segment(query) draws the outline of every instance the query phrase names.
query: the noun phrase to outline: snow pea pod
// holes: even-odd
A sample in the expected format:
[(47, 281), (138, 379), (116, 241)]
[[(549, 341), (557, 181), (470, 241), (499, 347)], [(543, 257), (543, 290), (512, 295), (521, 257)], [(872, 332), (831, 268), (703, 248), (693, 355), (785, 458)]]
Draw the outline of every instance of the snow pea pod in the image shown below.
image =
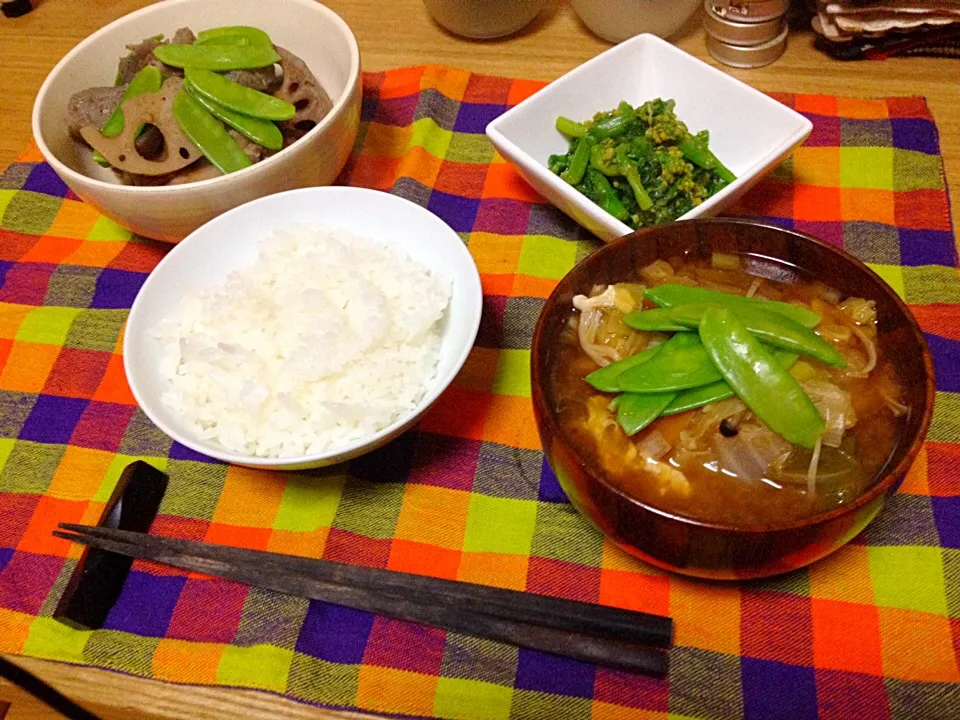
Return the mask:
[[(842, 368), (846, 366), (846, 361), (836, 348), (809, 329), (785, 316), (767, 311), (764, 307), (740, 303), (729, 307), (750, 332), (767, 345), (793, 352), (814, 357), (831, 366)], [(672, 308), (633, 313), (623, 318), (626, 324), (637, 329), (660, 329), (649, 325), (664, 325), (671, 321), (678, 326), (694, 329), (698, 328), (704, 312), (711, 307), (721, 307), (716, 304), (690, 304), (676, 306)], [(648, 313), (657, 315), (652, 321), (642, 316)]]
[(268, 120), (287, 120), (293, 118), (296, 112), (294, 105), (283, 100), (252, 89), (230, 80), (209, 70), (192, 67), (188, 67), (185, 72), (186, 80), (190, 82), (196, 92), (205, 96), (217, 103), (239, 113)]
[(250, 166), (252, 162), (235, 141), (227, 132), (222, 124), (188, 92), (181, 90), (173, 101), (173, 115), (183, 131), (210, 162), (225, 174)]
[(651, 360), (665, 346), (661, 344), (645, 350), (599, 369), (586, 376), (585, 380), (596, 389), (605, 392), (620, 392), (620, 387), (616, 379), (623, 372)]
[[(699, 387), (681, 391), (671, 403), (663, 410), (662, 415), (672, 415), (694, 409), (732, 397), (735, 393), (726, 381), (722, 380), (717, 382)], [(792, 367), (798, 359), (798, 355), (780, 350), (774, 350), (773, 353), (779, 363), (786, 369)]]
[(623, 322), (631, 328), (642, 331), (655, 331), (674, 332), (689, 331), (691, 328), (678, 322), (676, 318), (678, 308), (659, 308), (628, 313), (623, 318)]
[[(120, 134), (124, 127), (124, 115), (122, 109), (123, 103), (132, 98), (145, 93), (159, 91), (162, 84), (162, 75), (159, 69), (153, 66), (146, 66), (139, 71), (130, 82), (122, 96), (120, 102), (101, 129), (102, 134), (107, 137), (112, 137)], [(108, 161), (98, 152), (94, 150), (94, 158), (102, 167), (109, 167)]]
[(663, 411), (675, 398), (677, 394), (672, 392), (664, 393), (625, 393), (620, 396), (621, 400), (617, 410), (617, 421), (627, 435), (632, 436), (638, 433), (661, 415)]
[(807, 308), (783, 302), (752, 298), (690, 286), (667, 284), (647, 289), (644, 295), (661, 307), (673, 307), (678, 305), (710, 303), (729, 304), (743, 304), (759, 306), (763, 309), (788, 317), (808, 328), (814, 328), (820, 321), (820, 316)]
[(723, 378), (756, 416), (788, 441), (806, 448), (813, 448), (825, 429), (824, 420), (799, 384), (782, 366), (770, 351), (762, 345), (736, 316), (731, 308), (710, 308), (704, 312), (699, 329), (701, 341), (712, 362), (722, 374)]
[(187, 45), (171, 44), (158, 46), (152, 51), (156, 58), (168, 65), (181, 68), (200, 68), (213, 71), (225, 71), (239, 69), (250, 69), (269, 66), (279, 61), (280, 57), (269, 44), (218, 44), (208, 43)]
[(699, 338), (696, 333), (678, 333), (664, 344), (663, 350), (652, 359), (619, 375), (618, 382), (620, 389), (626, 392), (645, 393), (660, 393), (681, 390), (708, 384), (723, 378), (710, 359)]
[(257, 144), (270, 149), (278, 150), (282, 148), (283, 142), (283, 136), (276, 124), (271, 121), (238, 113), (217, 103), (196, 91), (190, 81), (185, 81), (185, 87), (197, 101), (216, 117)]
[[(197, 35), (197, 43), (201, 44), (222, 42), (233, 43), (238, 37), (246, 40), (246, 44), (261, 44), (272, 45), (272, 41), (266, 32), (258, 28), (247, 26), (224, 26), (200, 31)], [(232, 38), (226, 41), (225, 38)]]

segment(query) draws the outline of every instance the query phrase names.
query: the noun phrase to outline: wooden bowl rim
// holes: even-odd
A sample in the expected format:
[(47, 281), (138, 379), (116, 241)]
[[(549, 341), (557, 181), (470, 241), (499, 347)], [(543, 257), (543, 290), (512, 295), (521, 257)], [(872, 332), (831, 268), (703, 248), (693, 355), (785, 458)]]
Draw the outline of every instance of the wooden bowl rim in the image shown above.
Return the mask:
[[(583, 264), (594, 262), (603, 254), (657, 233), (667, 226), (661, 226), (635, 231), (604, 246), (589, 255), (563, 277), (545, 302), (535, 327), (531, 349), (531, 375), (533, 400), (538, 420), (548, 425), (551, 433), (563, 439), (573, 452), (581, 468), (588, 476), (631, 504), (649, 512), (689, 525), (718, 531), (753, 534), (796, 530), (820, 525), (857, 511), (888, 491), (911, 467), (925, 441), (932, 418), (936, 390), (933, 360), (921, 328), (905, 303), (886, 281), (860, 260), (844, 250), (803, 232), (783, 228), (772, 223), (740, 218), (698, 218), (670, 223), (688, 225), (732, 225), (753, 228), (761, 228), (792, 236), (802, 242), (809, 242), (833, 255), (840, 261), (848, 263), (873, 281), (874, 285), (894, 303), (921, 349), (925, 380), (925, 392), (919, 429), (910, 441), (908, 448), (898, 463), (852, 502), (819, 514), (782, 524), (768, 525), (736, 525), (703, 521), (668, 512), (625, 493), (586, 463), (578, 451), (562, 432), (554, 413), (549, 410), (539, 359), (542, 352), (544, 323), (550, 309), (557, 303), (561, 288), (567, 277)], [(799, 270), (810, 273), (809, 269), (797, 266)], [(774, 259), (785, 261), (790, 260), (769, 255)]]

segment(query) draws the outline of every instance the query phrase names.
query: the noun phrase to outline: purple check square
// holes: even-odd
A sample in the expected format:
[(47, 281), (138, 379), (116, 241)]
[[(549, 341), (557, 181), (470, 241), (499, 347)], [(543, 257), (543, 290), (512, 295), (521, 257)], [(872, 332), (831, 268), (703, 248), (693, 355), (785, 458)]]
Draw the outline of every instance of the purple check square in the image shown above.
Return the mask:
[(931, 499), (935, 521), (939, 534), (941, 547), (960, 550), (960, 495), (952, 497), (932, 497)]
[(802, 144), (807, 147), (837, 147), (841, 145), (841, 119), (837, 117), (806, 114), (813, 124), (812, 130), (806, 141)]
[(420, 98), (418, 93), (395, 98), (380, 99), (372, 120), (380, 124), (401, 127), (407, 127), (413, 122), (416, 109)]
[(438, 190), (433, 190), (428, 201), (427, 208), (450, 226), (455, 232), (470, 232), (473, 228), (481, 202), (477, 199), (469, 198), (442, 192)]
[(375, 618), (373, 614), (317, 601), (311, 601), (296, 644), (296, 651), (325, 661), (346, 664), (358, 664), (362, 662), (365, 649)]
[(405, 482), (409, 473), (418, 436), (416, 432), (408, 432), (375, 451), (360, 457), (350, 463), (350, 474), (358, 479), (373, 483), (396, 482)]
[(814, 720), (818, 719), (817, 690), (813, 668), (747, 657), (741, 660), (741, 676), (743, 692), (745, 720)]
[(365, 97), (362, 99), (361, 110), (361, 122), (369, 122), (373, 120), (377, 111), (378, 103), (376, 98)]
[(913, 230), (905, 228), (898, 228), (901, 262), (904, 266), (941, 265), (953, 268), (957, 266), (958, 258), (953, 234), (949, 232), (932, 230)]
[(97, 279), (95, 292), (90, 308), (101, 309), (126, 309), (130, 308), (138, 292), (148, 276), (148, 274), (106, 268), (101, 272)]
[(183, 445), (178, 442), (174, 442), (171, 447), (169, 457), (174, 460), (181, 460), (197, 462), (222, 464), (222, 461), (215, 459), (193, 450)]
[(917, 151), (932, 155), (939, 155), (939, 144), (936, 126), (929, 120), (918, 118), (897, 118), (890, 120), (893, 132), (893, 143), (895, 148), (900, 149)]
[(476, 340), (476, 346), (488, 348), (500, 348), (504, 330), (504, 320), (507, 302), (507, 298), (499, 295), (484, 295), (481, 319)]
[(120, 596), (104, 622), (104, 628), (126, 632), (137, 635), (152, 637), (163, 637), (166, 633), (181, 591), (186, 581), (186, 576), (158, 576), (143, 572), (131, 571), (127, 578)]
[(0, 548), (0, 574), (1, 574), (9, 562), (12, 557), (14, 552), (12, 548)]
[(485, 132), (487, 124), (505, 112), (507, 106), (498, 104), (484, 104), (462, 103), (454, 128), (454, 132), (464, 133), (481, 134)]
[(19, 551), (6, 561), (5, 566), (0, 573), (0, 608), (33, 615), (39, 614), (44, 602), (60, 573), (64, 562), (62, 558)]
[(67, 444), (81, 416), (89, 403), (90, 400), (46, 395), (40, 395), (20, 432), (19, 439), (52, 444)]
[(541, 473), (539, 487), (538, 500), (542, 502), (563, 503), (569, 502), (567, 497), (562, 488), (556, 475), (545, 457), (542, 462)]
[(482, 201), (473, 230), (504, 235), (521, 235), (525, 234), (529, 225), (530, 215), (530, 204), (511, 199), (501, 198), (490, 198)]
[(22, 189), (58, 197), (65, 197), (69, 189), (48, 164), (44, 163), (38, 163), (33, 169), (27, 179)]
[(590, 698), (593, 694), (596, 669), (594, 665), (568, 658), (523, 648), (519, 648), (518, 665), (515, 684), (516, 688), (522, 690), (529, 690), (551, 694)]
[(945, 392), (960, 392), (960, 342), (930, 333), (925, 333), (925, 337), (932, 355), (935, 369), (936, 383), (937, 390)]
[(13, 265), (13, 262), (4, 261), (0, 261), (0, 287), (3, 287), (5, 280), (6, 275)]

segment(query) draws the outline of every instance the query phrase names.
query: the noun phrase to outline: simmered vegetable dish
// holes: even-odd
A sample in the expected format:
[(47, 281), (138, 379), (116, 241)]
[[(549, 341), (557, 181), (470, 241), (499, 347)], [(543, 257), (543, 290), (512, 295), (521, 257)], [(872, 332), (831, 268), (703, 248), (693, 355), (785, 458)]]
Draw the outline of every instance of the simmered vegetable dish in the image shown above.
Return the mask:
[(876, 343), (876, 310), (871, 300), (840, 297), (836, 290), (814, 282), (785, 284), (749, 275), (740, 268), (738, 256), (714, 255), (711, 262), (659, 261), (640, 270), (636, 282), (594, 287), (589, 295), (576, 295), (549, 391), (566, 433), (617, 486), (636, 498), (697, 520), (741, 526), (782, 523), (825, 511), (855, 498), (877, 475), (896, 446), (905, 408), (894, 370)]
[(615, 110), (596, 114), (592, 119), (582, 123), (563, 117), (557, 119), (556, 128), (571, 140), (568, 153), (549, 157), (549, 168), (613, 216), (636, 229), (670, 222), (685, 214), (734, 180), (735, 176), (716, 157), (708, 147), (709, 135), (705, 129), (694, 136), (675, 114), (673, 100), (655, 99), (635, 108), (624, 100)]
[(294, 142), (315, 126), (331, 108), (330, 99), (306, 65), (297, 57), (273, 43), (265, 31), (244, 25), (207, 29), (196, 35), (188, 28), (179, 29), (169, 42), (161, 34), (128, 47), (130, 54), (120, 60), (115, 87), (90, 88), (73, 95), (67, 107), (67, 123), (71, 134), (94, 149), (94, 159), (102, 166), (115, 169), (124, 183), (139, 185), (177, 184), (211, 178), (248, 167)]

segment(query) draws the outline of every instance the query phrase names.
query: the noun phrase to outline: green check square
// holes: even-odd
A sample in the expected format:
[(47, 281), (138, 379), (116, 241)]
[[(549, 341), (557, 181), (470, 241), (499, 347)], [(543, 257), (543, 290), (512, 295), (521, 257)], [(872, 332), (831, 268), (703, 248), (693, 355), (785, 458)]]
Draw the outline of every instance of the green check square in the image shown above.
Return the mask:
[(17, 193), (17, 190), (9, 189), (0, 189), (0, 221), (1, 221), (9, 204)]
[(13, 449), (16, 442), (16, 440), (12, 438), (0, 438), (0, 472), (2, 472)]
[(66, 449), (66, 445), (40, 443), (18, 440), (13, 447), (0, 474), (0, 492), (42, 494), (47, 491)]
[(494, 147), (485, 135), (462, 133), (453, 133), (446, 154), (443, 159), (456, 162), (487, 164), (493, 161), (494, 154)]
[(536, 523), (537, 505), (535, 501), (488, 497), (480, 494), (473, 494), (470, 501), (463, 549), (468, 552), (484, 552), (523, 555), (529, 554)]
[(893, 182), (894, 158), (892, 148), (870, 147), (840, 147), (840, 187), (893, 190)]
[(69, 332), (71, 324), (80, 312), (79, 308), (67, 307), (48, 306), (44, 307), (38, 307), (26, 316), (16, 334), (15, 340), (35, 343), (62, 346)]
[(76, 349), (113, 352), (116, 348), (118, 340), (129, 313), (128, 309), (87, 309), (81, 311), (74, 320), (64, 342), (64, 346)]
[(62, 198), (24, 190), (18, 190), (7, 202), (0, 223), (0, 228), (26, 234), (41, 235), (51, 226), (63, 202)]
[(346, 707), (355, 705), (359, 682), (359, 665), (340, 664), (329, 662), (298, 653), (294, 653), (290, 669), (288, 685), (285, 691), (297, 698), (311, 702), (334, 706)]
[(443, 159), (450, 145), (453, 133), (440, 127), (430, 118), (424, 118), (413, 123), (411, 127), (411, 135), (406, 149), (409, 150), (414, 147), (421, 147), (438, 159)]
[(49, 617), (37, 617), (31, 624), (23, 649), (24, 654), (33, 657), (75, 663), (84, 663), (84, 647), (94, 632), (74, 629)]
[(160, 637), (146, 637), (113, 630), (99, 630), (91, 634), (83, 649), (83, 663), (145, 677), (151, 674), (153, 657), (160, 640)]
[(902, 271), (907, 304), (932, 304), (936, 303), (953, 304), (960, 304), (960, 279), (956, 268), (937, 265), (925, 266), (903, 266)]
[(86, 239), (90, 241), (127, 241), (131, 239), (132, 235), (131, 231), (127, 230), (105, 216), (100, 216), (88, 234)]
[(168, 472), (171, 478), (158, 511), (162, 514), (166, 514), (206, 520), (211, 520), (226, 479), (227, 465), (171, 459), (168, 464)]
[(947, 599), (948, 613), (951, 618), (956, 618), (960, 619), (960, 549), (942, 548), (942, 554), (944, 569), (944, 575), (947, 592)]
[(522, 397), (531, 397), (530, 360), (530, 351), (519, 349), (504, 349), (499, 352), (497, 368), (494, 377), (492, 391), (500, 395), (510, 395)]
[(885, 281), (898, 295), (901, 299), (905, 299), (906, 295), (904, 284), (903, 266), (877, 263), (865, 263)]
[(294, 653), (290, 650), (262, 644), (248, 647), (226, 645), (217, 670), (217, 683), (225, 685), (256, 688), (281, 693), (285, 691)]
[(942, 161), (940, 157), (916, 151), (898, 149), (894, 151), (894, 191), (901, 192), (922, 189), (944, 190), (944, 182)]
[(288, 478), (279, 509), (273, 524), (273, 529), (300, 532), (311, 532), (322, 527), (330, 527), (333, 523), (343, 492), (346, 476), (341, 474), (320, 477), (303, 475), (295, 475)]
[(344, 486), (332, 525), (338, 529), (372, 538), (389, 539), (393, 537), (405, 494), (405, 484), (397, 482), (373, 482), (352, 478)]
[(603, 535), (568, 503), (543, 503), (538, 504), (535, 529), (531, 551), (531, 555), (595, 567), (600, 567), (602, 563), (603, 547)]
[(519, 273), (547, 279), (560, 279), (575, 265), (577, 247), (574, 243), (554, 237), (543, 235), (528, 235), (523, 238), (517, 271)]
[(482, 681), (444, 677), (440, 677), (436, 688), (434, 710), (435, 716), (455, 720), (509, 720), (513, 693), (512, 688)]
[(943, 563), (940, 548), (916, 546), (868, 546), (867, 551), (871, 577), (878, 605), (931, 613), (946, 616), (947, 610)]
[(514, 692), (511, 710), (511, 720), (589, 720), (592, 715), (592, 701), (588, 699), (527, 690), (518, 690)]
[(960, 393), (956, 393), (944, 391), (937, 391), (935, 398), (933, 417), (927, 439), (933, 441), (955, 443), (960, 435)]

